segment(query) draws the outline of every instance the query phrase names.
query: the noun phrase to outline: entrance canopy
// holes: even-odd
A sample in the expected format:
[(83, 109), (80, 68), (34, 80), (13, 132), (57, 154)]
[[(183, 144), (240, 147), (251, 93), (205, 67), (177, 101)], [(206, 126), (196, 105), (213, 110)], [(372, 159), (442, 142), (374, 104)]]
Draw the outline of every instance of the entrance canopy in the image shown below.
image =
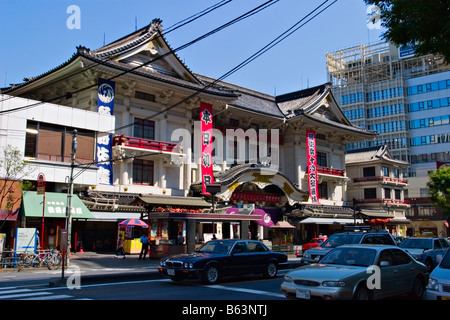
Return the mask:
[[(45, 192), (45, 218), (66, 218), (67, 198), (67, 193), (63, 193)], [(44, 195), (39, 194), (35, 191), (23, 191), (22, 202), (23, 212), (25, 217), (43, 217), (43, 205)], [(93, 219), (94, 217), (89, 210), (79, 198), (78, 196), (74, 194), (72, 200), (72, 219)]]

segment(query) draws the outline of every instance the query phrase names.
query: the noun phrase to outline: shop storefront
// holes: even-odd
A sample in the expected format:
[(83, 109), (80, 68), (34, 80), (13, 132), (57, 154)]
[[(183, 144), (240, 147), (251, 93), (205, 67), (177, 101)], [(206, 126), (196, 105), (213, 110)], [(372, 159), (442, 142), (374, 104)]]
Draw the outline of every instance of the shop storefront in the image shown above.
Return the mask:
[[(248, 226), (251, 221), (259, 221), (261, 217), (243, 214), (209, 213), (171, 212), (151, 212), (148, 216), (150, 231), (150, 255), (154, 258), (159, 258), (164, 256), (173, 254), (193, 252), (198, 245), (214, 238), (220, 239), (247, 238)], [(183, 242), (177, 240), (181, 234)]]
[[(44, 195), (38, 194), (34, 191), (24, 191), (22, 198), (22, 226), (29, 228), (37, 228), (40, 234), (42, 234), (42, 223), (44, 220), (43, 241), (41, 247), (45, 249), (50, 248), (55, 248), (59, 247), (58, 238), (59, 229), (66, 229), (67, 194), (63, 193), (45, 192), (45, 204), (44, 201)], [(75, 193), (72, 200), (72, 245), (77, 242), (78, 229), (77, 222), (94, 218), (90, 211), (79, 198)]]

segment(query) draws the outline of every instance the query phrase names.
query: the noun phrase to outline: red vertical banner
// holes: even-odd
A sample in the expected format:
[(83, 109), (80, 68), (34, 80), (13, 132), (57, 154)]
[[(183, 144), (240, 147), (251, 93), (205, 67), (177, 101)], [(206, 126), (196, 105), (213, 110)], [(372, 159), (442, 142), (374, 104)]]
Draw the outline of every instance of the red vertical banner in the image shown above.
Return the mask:
[(200, 104), (201, 137), (201, 156), (202, 160), (201, 165), (202, 182), (202, 186), (203, 194), (209, 194), (206, 190), (206, 184), (214, 183), (213, 172), (213, 163), (212, 158), (213, 144), (212, 146), (213, 138), (213, 124), (212, 105), (202, 102)]
[(311, 130), (306, 130), (307, 146), (307, 156), (308, 174), (309, 188), (310, 198), (312, 203), (319, 204), (318, 184), (317, 179), (317, 165), (316, 146), (316, 142), (315, 131)]

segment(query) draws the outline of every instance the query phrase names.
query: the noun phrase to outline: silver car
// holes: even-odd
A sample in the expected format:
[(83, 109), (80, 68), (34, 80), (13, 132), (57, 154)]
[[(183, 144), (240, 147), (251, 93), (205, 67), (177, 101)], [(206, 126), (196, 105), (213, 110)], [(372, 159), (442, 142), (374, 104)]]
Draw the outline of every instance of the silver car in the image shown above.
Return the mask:
[(409, 293), (412, 298), (420, 299), (423, 295), (429, 276), (428, 271), (424, 264), (415, 260), (405, 251), (395, 246), (375, 245), (359, 245), (344, 245), (332, 250), (316, 264), (306, 265), (289, 272), (285, 277), (280, 289), (287, 298), (340, 300), (349, 299), (364, 300), (377, 299)]
[(433, 271), (430, 276), (429, 282), (427, 287), (425, 296), (427, 300), (450, 300), (450, 249), (446, 253), (438, 265)]

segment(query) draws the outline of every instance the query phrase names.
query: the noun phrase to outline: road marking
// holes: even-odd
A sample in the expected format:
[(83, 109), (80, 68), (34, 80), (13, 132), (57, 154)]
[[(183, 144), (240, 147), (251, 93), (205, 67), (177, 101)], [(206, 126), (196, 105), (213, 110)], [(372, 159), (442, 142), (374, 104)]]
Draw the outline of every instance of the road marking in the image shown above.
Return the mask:
[(254, 294), (271, 296), (276, 297), (284, 298), (286, 297), (282, 294), (271, 292), (266, 291), (258, 290), (243, 288), (230, 287), (219, 285), (211, 285), (206, 287), (209, 287), (207, 288), (219, 289), (224, 290), (241, 292)]
[(51, 295), (51, 293), (49, 292), (42, 291), (40, 292), (33, 292), (16, 294), (2, 295), (1, 294), (0, 299), (12, 299), (26, 297), (41, 295)]
[(34, 297), (22, 299), (17, 299), (20, 300), (57, 300), (73, 298), (73, 296), (67, 295), (46, 295), (44, 296)]

